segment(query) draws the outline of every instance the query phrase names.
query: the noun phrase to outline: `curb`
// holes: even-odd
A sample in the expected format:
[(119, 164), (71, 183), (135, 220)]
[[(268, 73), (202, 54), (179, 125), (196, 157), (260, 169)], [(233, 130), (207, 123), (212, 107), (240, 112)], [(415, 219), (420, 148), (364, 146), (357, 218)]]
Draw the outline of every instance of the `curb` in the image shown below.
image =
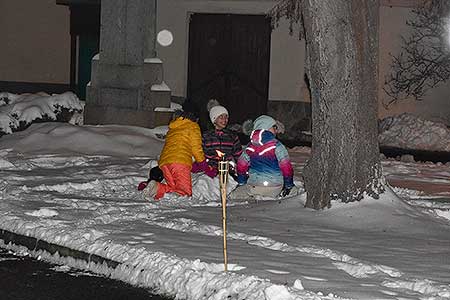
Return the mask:
[(89, 264), (90, 263), (102, 264), (104, 263), (110, 268), (115, 269), (121, 263), (94, 254), (90, 254), (82, 251), (70, 249), (70, 248), (51, 243), (31, 237), (18, 234), (11, 232), (6, 230), (0, 229), (0, 239), (2, 240), (7, 244), (11, 243), (17, 245), (25, 247), (31, 251), (35, 251), (39, 250), (46, 251), (53, 255), (58, 252), (60, 256), (65, 257), (71, 257), (77, 259), (82, 260)]

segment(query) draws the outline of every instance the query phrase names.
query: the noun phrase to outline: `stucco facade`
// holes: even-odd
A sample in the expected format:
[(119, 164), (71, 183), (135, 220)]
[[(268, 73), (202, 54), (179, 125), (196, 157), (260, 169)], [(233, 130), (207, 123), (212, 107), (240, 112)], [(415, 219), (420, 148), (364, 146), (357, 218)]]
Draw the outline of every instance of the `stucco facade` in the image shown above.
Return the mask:
[(67, 84), (69, 80), (70, 53), (69, 10), (63, 6), (56, 5), (55, 0), (42, 0), (38, 1), (20, 0), (0, 1), (0, 10), (2, 15), (0, 19), (0, 35), (2, 39), (2, 45), (0, 49), (0, 81), (63, 84)]

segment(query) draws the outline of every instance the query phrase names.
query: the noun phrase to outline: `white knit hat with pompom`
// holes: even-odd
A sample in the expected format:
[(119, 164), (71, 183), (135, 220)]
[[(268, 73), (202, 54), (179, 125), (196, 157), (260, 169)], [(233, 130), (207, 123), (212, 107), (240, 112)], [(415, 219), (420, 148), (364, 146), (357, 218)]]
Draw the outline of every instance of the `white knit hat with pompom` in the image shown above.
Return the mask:
[(209, 100), (207, 105), (207, 109), (209, 112), (210, 119), (213, 124), (214, 124), (216, 120), (220, 115), (224, 114), (229, 115), (229, 114), (226, 108), (220, 105), (220, 104), (216, 99), (212, 99), (210, 100)]

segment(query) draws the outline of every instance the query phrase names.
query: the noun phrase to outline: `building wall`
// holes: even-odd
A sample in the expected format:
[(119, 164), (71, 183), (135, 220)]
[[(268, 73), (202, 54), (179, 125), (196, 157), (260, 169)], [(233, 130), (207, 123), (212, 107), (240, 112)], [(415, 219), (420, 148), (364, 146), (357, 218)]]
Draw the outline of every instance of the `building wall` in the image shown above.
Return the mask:
[[(158, 31), (166, 28), (174, 34), (174, 43), (168, 47), (157, 46), (158, 56), (164, 61), (165, 78), (172, 91), (173, 95), (181, 97), (186, 96), (187, 67), (189, 20), (189, 14), (194, 12), (211, 13), (256, 14), (265, 14), (274, 5), (276, 1), (225, 1), (166, 0), (158, 2)], [(404, 112), (411, 112), (432, 119), (442, 120), (450, 124), (450, 104), (447, 98), (450, 93), (450, 84), (446, 83), (427, 94), (426, 99), (422, 102), (406, 100), (393, 104), (386, 108), (383, 104), (388, 99), (386, 94), (383, 90), (384, 80), (389, 71), (391, 62), (390, 53), (397, 54), (401, 45), (401, 35), (408, 34), (409, 29), (405, 22), (411, 15), (411, 6), (418, 3), (410, 1), (394, 2), (383, 2), (394, 6), (384, 5), (380, 6), (380, 33), (379, 98), (379, 118)], [(303, 79), (305, 50), (303, 41), (298, 41), (296, 36), (290, 36), (287, 22), (281, 22), (280, 26), (275, 29), (272, 35), (269, 92), (269, 101), (287, 102), (285, 101), (309, 102), (307, 89)], [(277, 107), (277, 111), (280, 111), (281, 102)], [(268, 109), (275, 106), (270, 104)]]
[(0, 49), (0, 81), (13, 82), (26, 82), (64, 84), (69, 83), (70, 54), (69, 11), (66, 6), (56, 5), (55, 0), (9, 0), (0, 2), (0, 34), (2, 41)]

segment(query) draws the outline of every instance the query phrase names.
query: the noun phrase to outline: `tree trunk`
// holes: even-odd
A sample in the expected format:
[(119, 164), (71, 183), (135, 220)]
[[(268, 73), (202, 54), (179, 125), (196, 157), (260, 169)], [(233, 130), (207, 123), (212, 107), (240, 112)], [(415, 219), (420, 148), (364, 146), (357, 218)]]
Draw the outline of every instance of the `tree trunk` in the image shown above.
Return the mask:
[(303, 12), (307, 52), (307, 72), (310, 82), (312, 98), (312, 155), (304, 170), (305, 185), (307, 193), (306, 206), (316, 209), (331, 207), (331, 200), (339, 200), (346, 202), (361, 200), (365, 194), (377, 198), (384, 190), (384, 180), (382, 175), (379, 154), (377, 119), (378, 99), (378, 19), (379, 9), (378, 0), (303, 0)]

